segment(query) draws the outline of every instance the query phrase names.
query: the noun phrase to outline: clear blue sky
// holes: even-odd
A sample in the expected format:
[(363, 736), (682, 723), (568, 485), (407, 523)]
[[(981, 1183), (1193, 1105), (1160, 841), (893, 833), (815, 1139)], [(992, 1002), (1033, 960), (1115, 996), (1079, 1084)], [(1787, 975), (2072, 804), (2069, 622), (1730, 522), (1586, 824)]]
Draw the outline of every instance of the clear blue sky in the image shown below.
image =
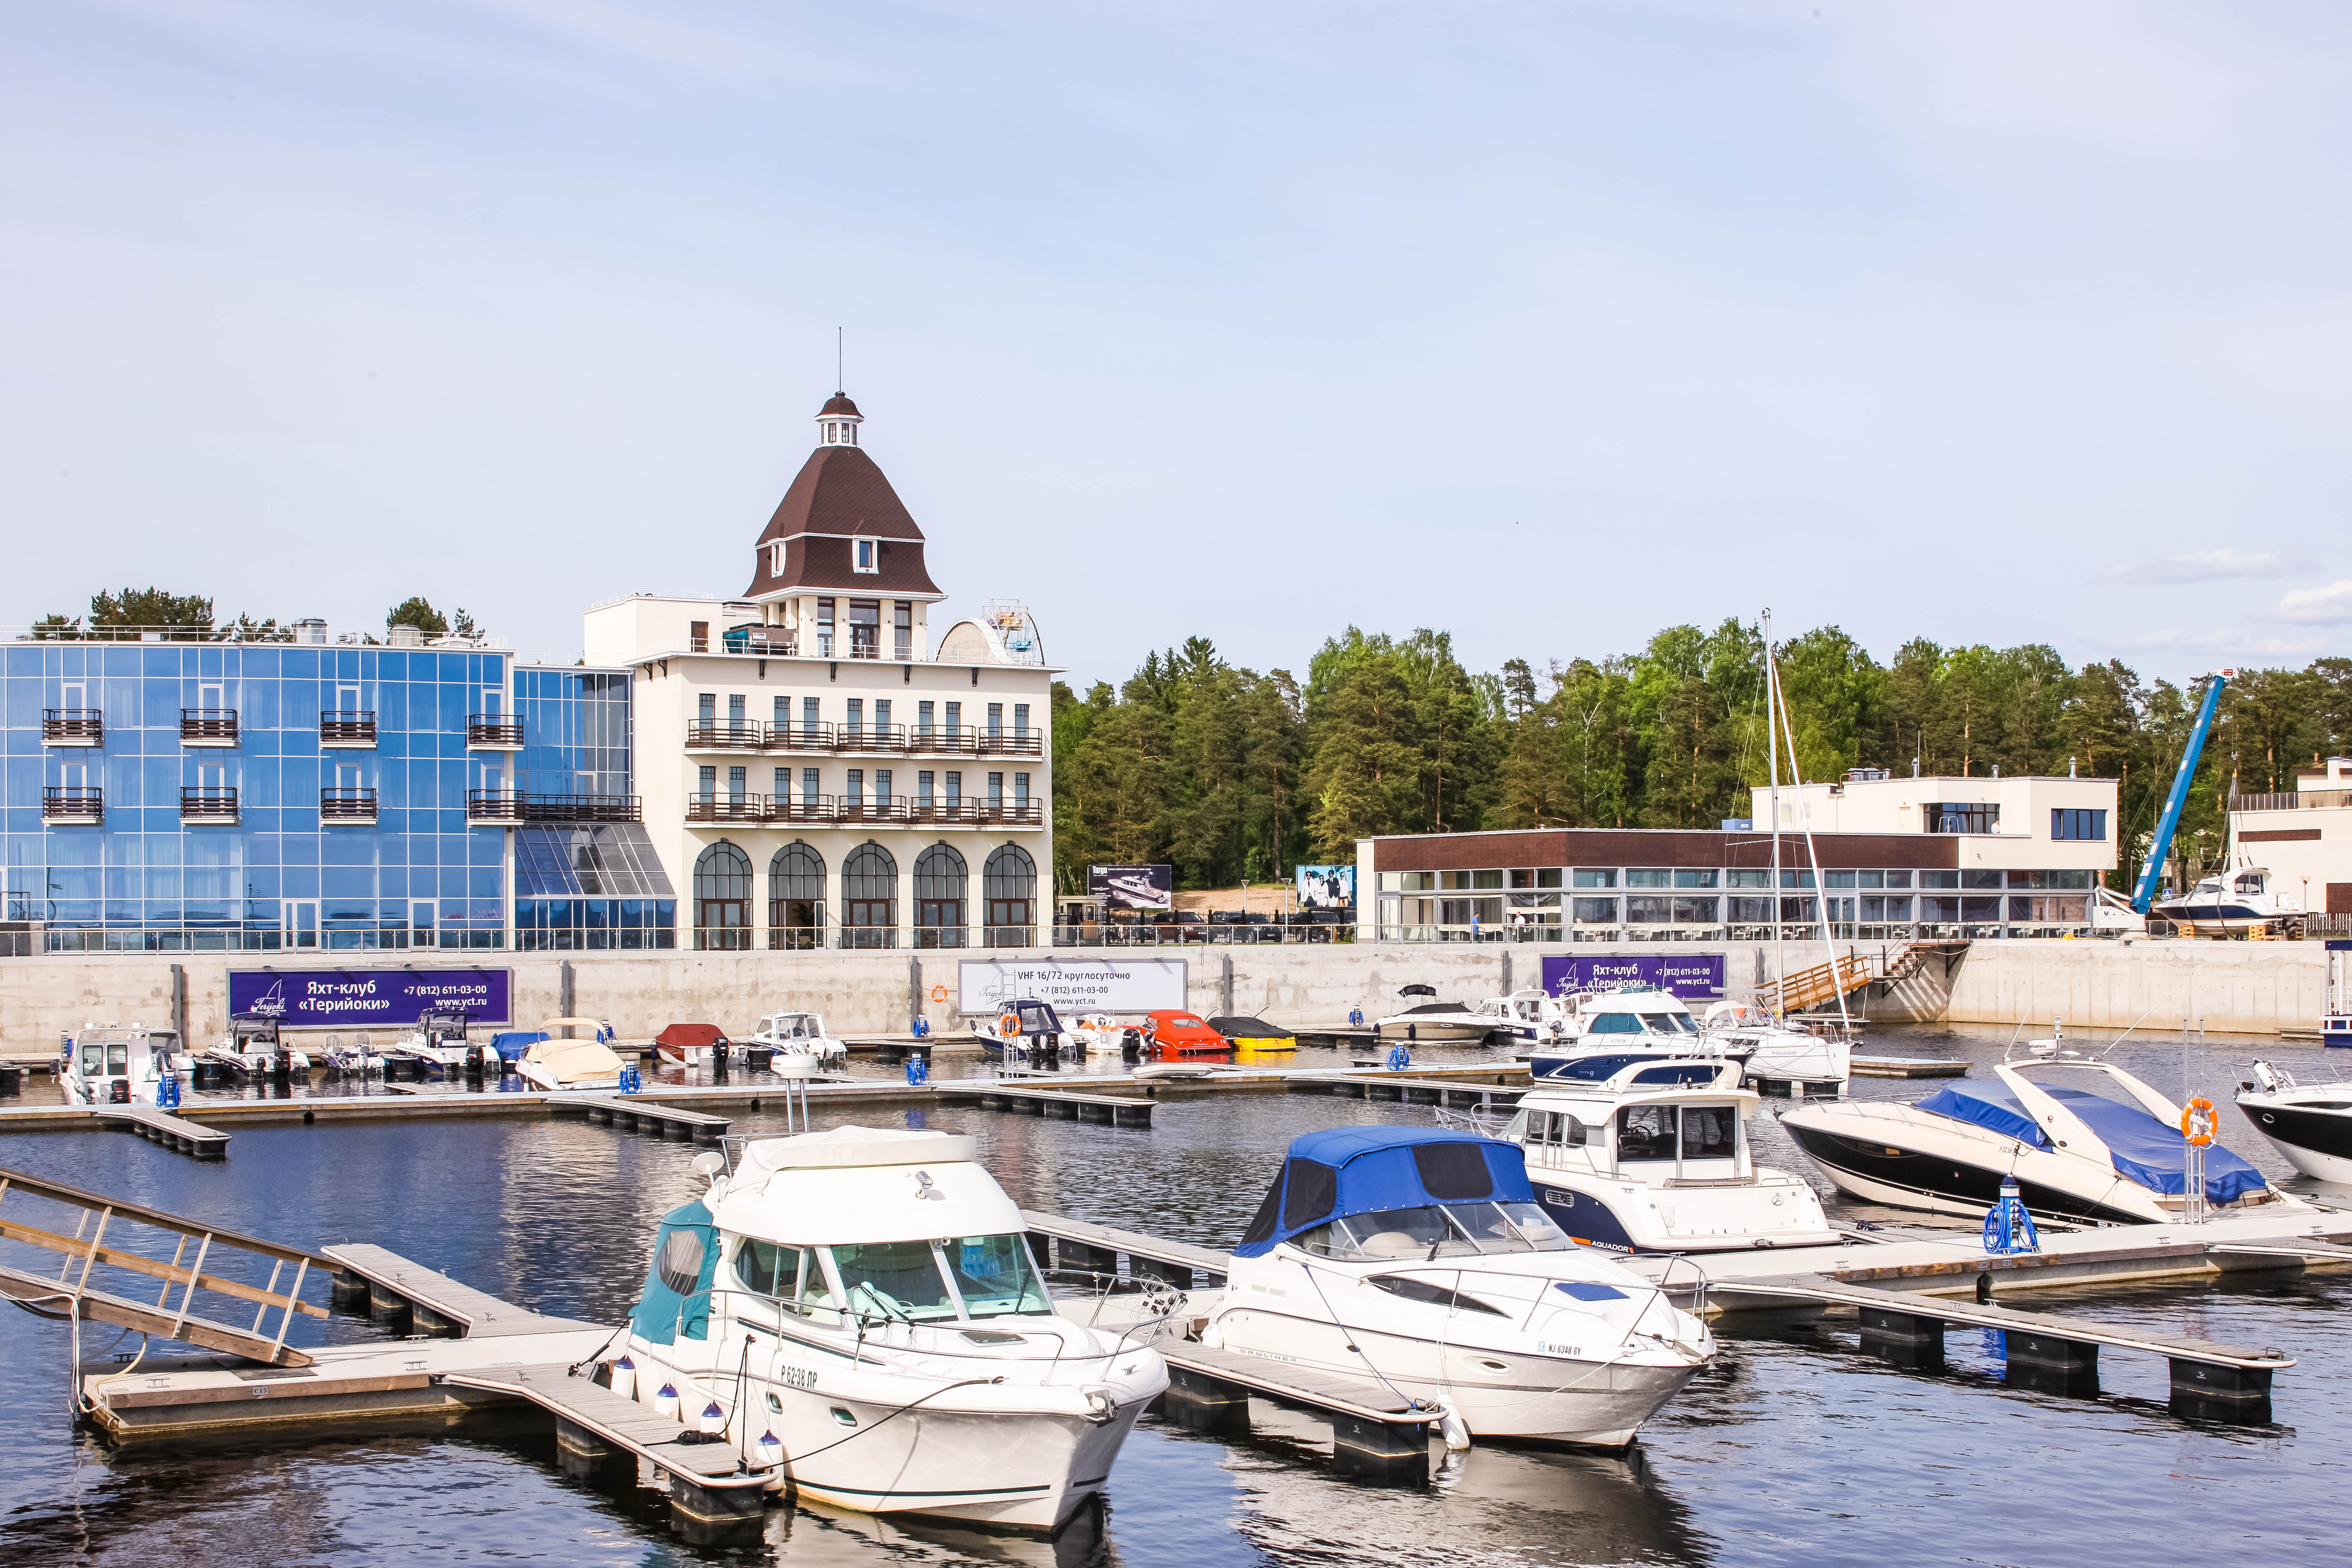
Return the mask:
[(124, 583), (214, 594), (221, 608), (373, 627), (410, 592), (568, 661), (585, 605), (635, 591), (740, 592), (756, 534), (811, 445), (841, 324), (867, 442), (924, 527), (954, 608), (1019, 596), (1076, 679), (1122, 678), (1149, 647), (1204, 633), (1240, 663), (1293, 668), (1340, 626), (1449, 628), (1474, 668), (1631, 650), (1662, 625), (1775, 611), (1784, 629), (1837, 622), (1884, 658), (1912, 634), (1948, 643), (2040, 641), (2177, 679), (2224, 662), (2295, 662), (2352, 647), (2352, 297), (2344, 197), (2352, 14), (2329, 5), (795, 5), (579, 0), (293, 4), (277, 0), (5, 1), (0, 30), (0, 623), (17, 625)]

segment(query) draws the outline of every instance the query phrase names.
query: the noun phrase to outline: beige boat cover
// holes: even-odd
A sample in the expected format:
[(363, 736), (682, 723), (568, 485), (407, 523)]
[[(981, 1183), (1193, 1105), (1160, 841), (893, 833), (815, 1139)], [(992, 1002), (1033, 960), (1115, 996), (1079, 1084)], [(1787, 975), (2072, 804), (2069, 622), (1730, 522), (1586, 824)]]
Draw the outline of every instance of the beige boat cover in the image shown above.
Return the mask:
[(607, 1047), (593, 1040), (548, 1039), (534, 1043), (525, 1054), (525, 1060), (540, 1065), (562, 1085), (614, 1079), (623, 1065), (621, 1058)]

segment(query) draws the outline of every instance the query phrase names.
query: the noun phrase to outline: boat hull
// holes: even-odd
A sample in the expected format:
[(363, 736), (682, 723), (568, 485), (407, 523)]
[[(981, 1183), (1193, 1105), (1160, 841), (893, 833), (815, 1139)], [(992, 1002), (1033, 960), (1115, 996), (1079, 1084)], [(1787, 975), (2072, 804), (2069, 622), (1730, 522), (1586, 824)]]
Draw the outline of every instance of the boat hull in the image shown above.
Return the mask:
[(2240, 1099), (2237, 1104), (2262, 1134), (2295, 1170), (2305, 1175), (2333, 1184), (2352, 1184), (2352, 1111), (2329, 1111), (2252, 1097)]
[(1603, 1182), (1530, 1166), (1528, 1173), (1538, 1201), (1559, 1226), (1577, 1241), (1627, 1252), (1681, 1253), (1745, 1251), (1773, 1247), (1831, 1245), (1842, 1239), (1822, 1219), (1817, 1200), (1792, 1181), (1738, 1187), (1655, 1190)]
[[(1979, 1217), (2000, 1200), (2002, 1179), (2014, 1172), (2025, 1206), (2034, 1215), (2108, 1224), (2158, 1224), (2167, 1216), (2151, 1196), (2139, 1207), (2126, 1208), (2065, 1186), (2034, 1179), (2032, 1168), (2042, 1156), (2022, 1154), (2011, 1164), (1988, 1164), (1966, 1152), (1901, 1146), (1885, 1140), (1904, 1135), (1898, 1127), (1874, 1126), (1852, 1135), (1799, 1123), (1792, 1115), (1780, 1123), (1842, 1191), (1863, 1201), (1962, 1217)], [(2108, 1193), (2123, 1184), (2119, 1176), (2105, 1179)]]
[(1483, 1044), (1497, 1026), (1489, 1021), (1465, 1016), (1457, 1022), (1440, 1017), (1434, 1020), (1427, 1017), (1381, 1021), (1376, 1026), (1378, 1039), (1404, 1042), (1444, 1044)]

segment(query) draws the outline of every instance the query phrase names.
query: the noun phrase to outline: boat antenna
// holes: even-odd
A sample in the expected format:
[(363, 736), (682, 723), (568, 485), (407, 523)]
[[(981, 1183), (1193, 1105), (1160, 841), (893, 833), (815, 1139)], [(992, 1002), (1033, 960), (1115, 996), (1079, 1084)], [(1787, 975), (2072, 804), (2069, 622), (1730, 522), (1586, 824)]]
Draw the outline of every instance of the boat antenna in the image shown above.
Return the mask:
[[(2150, 1010), (2143, 1012), (2139, 1018), (2121, 1035), (2112, 1041), (2100, 1054), (2102, 1059), (2123, 1043), (2129, 1036), (2147, 1017)], [(2187, 1021), (2184, 1016), (2184, 1049), (2185, 1047), (2185, 1029)]]
[(2013, 1032), (2011, 1041), (2005, 1047), (2003, 1059), (2006, 1063), (2013, 1055), (2014, 1047), (2018, 1038), (2025, 1026), (2025, 1021), (2021, 1019)]
[[(1852, 1021), (1845, 1004), (1845, 993), (1832, 942), (1825, 886), (1811, 826), (1809, 804), (1800, 793), (1799, 810), (1808, 857), (1814, 875), (1818, 922), (1825, 951), (1830, 982), (1837, 1004), (1842, 1032), (1851, 1037)], [(1781, 733), (1790, 763), (1792, 784), (1801, 789), (1801, 771), (1794, 745), (1793, 724), (1786, 708), (1784, 689), (1780, 686), (1768, 633), (1765, 649), (1768, 669), (1769, 699), (1779, 703), (1781, 721)], [(1776, 793), (1775, 821), (1776, 863), (1779, 823)]]

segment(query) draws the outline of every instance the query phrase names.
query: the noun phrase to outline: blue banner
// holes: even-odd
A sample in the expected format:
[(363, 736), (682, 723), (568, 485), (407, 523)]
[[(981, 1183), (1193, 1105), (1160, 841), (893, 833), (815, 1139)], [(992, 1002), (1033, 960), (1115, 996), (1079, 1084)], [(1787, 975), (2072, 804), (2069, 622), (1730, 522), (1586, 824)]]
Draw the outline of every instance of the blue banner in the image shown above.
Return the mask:
[(1657, 986), (1685, 1001), (1720, 999), (1724, 994), (1726, 960), (1723, 954), (1612, 953), (1602, 955), (1542, 955), (1541, 985), (1552, 994), (1588, 986), (1644, 984)]
[(463, 1007), (473, 1022), (508, 1022), (510, 971), (500, 969), (398, 969), (231, 970), (228, 978), (231, 1013), (259, 1013), (278, 1017), (289, 1027), (384, 1027), (415, 1026), (425, 1009)]

